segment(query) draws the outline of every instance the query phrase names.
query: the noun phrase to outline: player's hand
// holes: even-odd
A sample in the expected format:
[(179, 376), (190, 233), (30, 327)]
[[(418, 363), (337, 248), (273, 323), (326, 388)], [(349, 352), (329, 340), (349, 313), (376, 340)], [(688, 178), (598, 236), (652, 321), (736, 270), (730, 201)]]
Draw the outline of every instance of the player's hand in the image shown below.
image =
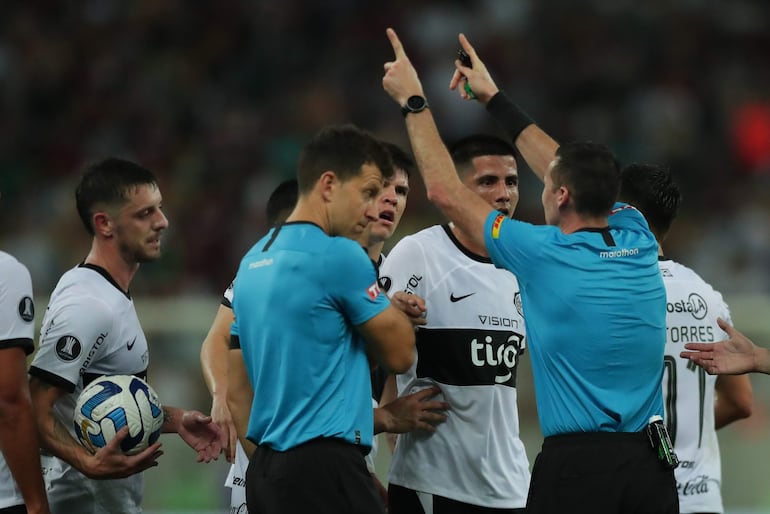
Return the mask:
[(759, 369), (757, 348), (752, 341), (721, 318), (717, 318), (718, 326), (728, 334), (729, 339), (724, 340), (713, 343), (702, 343), (690, 342), (685, 344), (686, 351), (680, 352), (680, 357), (688, 359), (700, 366), (709, 374), (741, 374), (754, 371)]
[(107, 479), (124, 478), (158, 465), (157, 459), (164, 453), (160, 450), (161, 445), (159, 441), (136, 455), (125, 455), (120, 446), (122, 441), (129, 435), (128, 427), (123, 427), (111, 441), (91, 455), (90, 462), (83, 468), (83, 473), (91, 479)]
[(197, 461), (209, 463), (212, 460), (217, 460), (222, 450), (222, 434), (220, 429), (217, 424), (213, 423), (211, 417), (205, 415), (198, 411), (189, 410), (184, 412), (181, 422), (178, 428), (178, 433), (187, 444), (197, 452), (198, 456)]
[(423, 325), (427, 323), (426, 315), (427, 313), (425, 300), (421, 297), (417, 295), (408, 293), (404, 291), (396, 291), (391, 298), (392, 304), (407, 315), (414, 326)]
[(448, 402), (430, 399), (441, 392), (438, 387), (434, 386), (400, 397), (379, 408), (388, 414), (387, 420), (384, 425), (385, 432), (392, 433), (403, 433), (415, 430), (423, 430), (429, 432), (435, 432), (435, 426), (447, 420), (445, 412), (450, 408)]
[(383, 87), (388, 94), (401, 106), (405, 105), (408, 98), (414, 95), (424, 96), (423, 89), (415, 69), (407, 56), (399, 39), (395, 32), (392, 28), (387, 28), (386, 33), (394, 51), (395, 60), (384, 63), (385, 74), (383, 78)]
[(235, 453), (237, 438), (237, 434), (232, 416), (225, 400), (220, 400), (218, 396), (214, 396), (212, 402), (211, 416), (213, 423), (217, 425), (220, 431), (221, 438), (219, 442), (222, 448), (228, 462), (233, 464), (235, 457)]
[(475, 50), (462, 32), (458, 37), (461, 46), (471, 59), (472, 67), (470, 68), (463, 66), (459, 60), (455, 60), (455, 70), (450, 81), (449, 86), (450, 90), (457, 90), (462, 98), (468, 100), (472, 99), (465, 90), (463, 82), (467, 80), (468, 84), (476, 97), (475, 99), (484, 104), (488, 103), (491, 99), (499, 90), (488, 71), (485, 65), (478, 56)]

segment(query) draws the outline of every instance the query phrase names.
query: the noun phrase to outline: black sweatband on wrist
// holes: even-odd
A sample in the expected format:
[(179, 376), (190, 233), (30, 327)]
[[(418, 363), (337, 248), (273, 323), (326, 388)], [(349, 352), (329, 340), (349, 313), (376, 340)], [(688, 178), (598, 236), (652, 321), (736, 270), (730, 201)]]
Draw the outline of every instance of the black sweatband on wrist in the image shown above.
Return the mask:
[(499, 92), (488, 102), (486, 107), (489, 113), (495, 118), (498, 123), (508, 134), (512, 142), (515, 142), (521, 132), (528, 126), (535, 122), (513, 102), (501, 91), (497, 91)]

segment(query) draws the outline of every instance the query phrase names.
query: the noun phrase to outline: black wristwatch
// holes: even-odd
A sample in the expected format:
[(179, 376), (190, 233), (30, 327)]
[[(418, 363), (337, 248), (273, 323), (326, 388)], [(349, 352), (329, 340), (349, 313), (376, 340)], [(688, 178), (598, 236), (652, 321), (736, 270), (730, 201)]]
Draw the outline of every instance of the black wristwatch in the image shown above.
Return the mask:
[(424, 97), (418, 95), (414, 95), (409, 97), (405, 105), (400, 110), (405, 118), (409, 113), (418, 113), (429, 107), (427, 101)]

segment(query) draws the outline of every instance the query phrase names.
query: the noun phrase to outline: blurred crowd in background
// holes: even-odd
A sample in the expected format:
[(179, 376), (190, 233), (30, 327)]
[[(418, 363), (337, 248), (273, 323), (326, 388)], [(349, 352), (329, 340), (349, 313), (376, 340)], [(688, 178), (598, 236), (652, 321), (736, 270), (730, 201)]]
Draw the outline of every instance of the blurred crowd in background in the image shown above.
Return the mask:
[[(99, 0), (34, 2), (5, 0), (0, 18), (0, 225), (2, 247), (29, 265), (37, 293), (48, 294), (63, 271), (83, 259), (88, 243), (74, 209), (73, 186), (84, 163), (112, 154), (132, 158), (158, 174), (171, 226), (164, 241), (164, 258), (139, 273), (133, 289), (152, 294), (220, 293), (229, 282), (244, 251), (265, 231), (264, 202), (276, 183), (292, 175), (300, 147), (321, 125), (351, 121), (392, 142), (406, 144), (403, 118), (381, 87), (382, 63), (393, 58), (384, 30), (394, 26), (417, 68), (442, 133), (447, 142), (473, 132), (497, 132), (483, 109), (447, 90), (460, 30), (468, 36), (498, 83), (557, 141), (584, 139), (609, 143), (622, 162), (649, 161), (672, 166), (686, 195), (682, 213), (666, 252), (696, 269), (723, 292), (770, 293), (770, 23), (770, 3), (763, 0), (602, 1), (506, 0), (432, 1), (283, 0), (279, 2), (232, 0), (189, 2), (178, 0)], [(438, 220), (416, 177), (401, 233), (414, 231)], [(517, 217), (542, 224), (538, 184), (522, 164), (522, 198)]]
[[(499, 133), (484, 109), (448, 90), (459, 32), (465, 32), (500, 86), (558, 141), (589, 140), (608, 143), (622, 162), (660, 162), (673, 168), (685, 194), (683, 209), (666, 245), (666, 254), (694, 268), (724, 294), (770, 294), (770, 2), (763, 0), (474, 0), (456, 1), (420, 0), (224, 0), (195, 2), (179, 0), (3, 0), (0, 21), (0, 246), (30, 267), (36, 295), (47, 296), (62, 273), (86, 257), (89, 241), (74, 210), (74, 186), (85, 163), (113, 155), (135, 160), (158, 174), (170, 227), (164, 239), (162, 260), (143, 267), (132, 284), (132, 293), (169, 301), (164, 309), (137, 301), (145, 328), (153, 342), (154, 377), (165, 400), (208, 409), (208, 398), (198, 371), (198, 351), (221, 294), (233, 276), (242, 254), (265, 232), (264, 205), (275, 185), (294, 174), (299, 150), (312, 134), (326, 124), (353, 122), (384, 139), (406, 146), (405, 126), (398, 108), (382, 89), (383, 63), (394, 58), (384, 28), (394, 26), (417, 68), (442, 135), (447, 142), (475, 132)], [(722, 435), (727, 503), (770, 505), (762, 455), (770, 450), (766, 410), (758, 407), (753, 418)], [(184, 505), (200, 509), (227, 501), (222, 484), (226, 467), (192, 467), (185, 449), (180, 449), (176, 466), (161, 465), (148, 481), (148, 506)], [(412, 177), (409, 205), (396, 238), (442, 220), (426, 200), (420, 178)], [(541, 186), (522, 162), (518, 218), (542, 224)], [(520, 411), (528, 444), (538, 438), (529, 380), (522, 380)], [(211, 298), (192, 313), (180, 296)], [(770, 382), (759, 379), (755, 391), (764, 393)], [(527, 447), (531, 461), (539, 448), (536, 442)], [(770, 396), (757, 394), (759, 407)]]

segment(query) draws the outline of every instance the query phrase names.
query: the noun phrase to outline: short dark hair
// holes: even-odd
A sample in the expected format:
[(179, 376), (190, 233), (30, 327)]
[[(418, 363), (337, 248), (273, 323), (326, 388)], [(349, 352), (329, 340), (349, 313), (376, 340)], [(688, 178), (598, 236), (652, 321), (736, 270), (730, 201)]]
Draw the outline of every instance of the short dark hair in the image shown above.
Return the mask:
[(329, 126), (322, 129), (306, 144), (300, 155), (297, 173), (298, 187), (301, 194), (309, 192), (323, 173), (329, 170), (334, 171), (338, 178), (343, 182), (360, 174), (362, 166), (366, 164), (372, 164), (378, 167), (385, 179), (392, 179), (393, 171), (392, 160), (389, 153), (380, 141), (368, 132), (350, 124)]
[(551, 173), (551, 178), (555, 187), (564, 185), (569, 190), (572, 197), (575, 211), (580, 215), (601, 216), (606, 216), (617, 199), (620, 179), (620, 167), (618, 161), (606, 145), (589, 142), (572, 142), (560, 146), (555, 153), (558, 160)]
[(401, 147), (393, 143), (382, 141), (383, 144), (390, 154), (394, 168), (403, 170), (408, 178), (417, 171), (416, 163), (411, 155)]
[(143, 185), (158, 186), (156, 177), (151, 171), (133, 162), (115, 157), (111, 157), (89, 164), (85, 169), (76, 188), (75, 195), (77, 211), (88, 233), (93, 236), (95, 232), (92, 223), (92, 217), (98, 204), (106, 204), (106, 206), (114, 206), (121, 205), (127, 201), (129, 192), (139, 186)]
[(510, 143), (499, 137), (487, 134), (475, 134), (463, 138), (450, 145), (449, 152), (454, 163), (457, 168), (463, 168), (472, 164), (472, 159), (481, 156), (512, 156), (516, 160), (516, 150)]
[(620, 190), (618, 199), (635, 207), (644, 215), (652, 231), (660, 242), (664, 239), (677, 215), (682, 199), (680, 190), (669, 168), (659, 165), (635, 163), (625, 166), (621, 172)]
[(289, 179), (280, 183), (271, 194), (267, 202), (266, 209), (266, 219), (269, 226), (272, 227), (285, 220), (296, 205), (298, 196), (298, 188), (296, 179)]

